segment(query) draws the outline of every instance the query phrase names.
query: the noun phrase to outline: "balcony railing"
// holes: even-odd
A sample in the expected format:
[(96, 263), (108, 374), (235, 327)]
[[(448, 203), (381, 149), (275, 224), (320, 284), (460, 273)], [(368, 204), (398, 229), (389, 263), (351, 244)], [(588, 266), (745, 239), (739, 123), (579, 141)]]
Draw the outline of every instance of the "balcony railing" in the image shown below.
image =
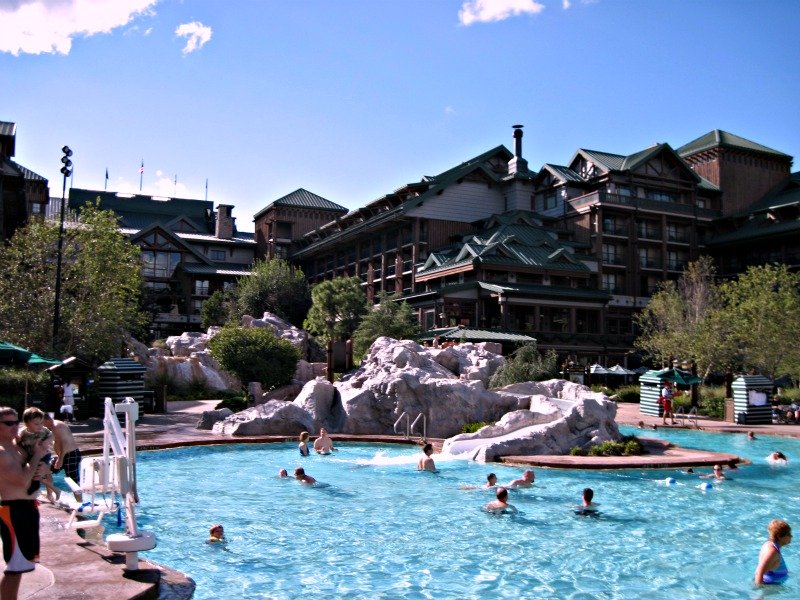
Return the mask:
[(667, 269), (673, 271), (683, 271), (686, 267), (689, 261), (683, 260), (676, 261), (667, 261)]
[(624, 266), (625, 260), (623, 256), (619, 255), (603, 255), (602, 260), (605, 265), (615, 265)]
[(639, 262), (642, 268), (657, 269), (662, 269), (662, 263), (661, 259), (641, 258)]
[(674, 234), (669, 232), (667, 236), (667, 241), (671, 242), (680, 243), (689, 243), (689, 238), (687, 234), (683, 233)]
[(576, 210), (595, 204), (608, 204), (624, 206), (668, 214), (677, 214), (711, 219), (721, 217), (721, 211), (693, 206), (693, 205), (653, 200), (642, 198), (618, 195), (602, 191), (596, 191), (568, 200), (569, 204)]

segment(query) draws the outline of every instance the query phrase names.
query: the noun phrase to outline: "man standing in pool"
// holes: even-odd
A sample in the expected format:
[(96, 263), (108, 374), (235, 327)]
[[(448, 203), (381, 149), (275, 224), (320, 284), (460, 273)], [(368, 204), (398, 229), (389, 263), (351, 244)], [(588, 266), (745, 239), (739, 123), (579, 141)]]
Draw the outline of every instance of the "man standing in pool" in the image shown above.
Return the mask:
[(417, 470), (421, 471), (425, 471), (436, 472), (437, 470), (433, 459), (431, 456), (433, 453), (433, 447), (431, 443), (426, 443), (422, 449), (424, 456), (419, 459), (417, 466)]
[(522, 477), (513, 480), (506, 485), (507, 488), (527, 488), (531, 487), (535, 480), (534, 470), (527, 470), (523, 472)]
[(330, 454), (334, 449), (331, 438), (328, 436), (328, 432), (325, 428), (321, 428), (319, 437), (315, 441), (313, 447), (316, 452), (320, 454)]
[(23, 573), (33, 571), (39, 556), (39, 518), (38, 503), (27, 494), (27, 490), (34, 479), (43, 475), (48, 467), (40, 462), (47, 450), (41, 440), (34, 445), (32, 456), (26, 461), (26, 457), (17, 446), (16, 442), (19, 420), (16, 410), (9, 407), (0, 407), (0, 499), (0, 531), (6, 568), (0, 584), (0, 596), (4, 600), (16, 600)]
[(507, 502), (508, 496), (508, 492), (506, 488), (501, 486), (496, 489), (496, 500), (490, 502), (486, 504), (484, 509), (488, 512), (499, 513), (511, 512), (516, 513), (518, 509)]

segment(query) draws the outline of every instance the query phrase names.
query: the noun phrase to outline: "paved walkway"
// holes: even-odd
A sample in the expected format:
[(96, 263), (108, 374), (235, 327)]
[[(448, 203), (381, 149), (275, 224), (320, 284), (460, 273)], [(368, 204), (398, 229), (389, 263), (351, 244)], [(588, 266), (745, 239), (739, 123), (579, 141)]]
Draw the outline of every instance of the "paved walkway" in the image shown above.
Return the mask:
[[(195, 584), (183, 575), (167, 568), (140, 560), (140, 571), (129, 574), (123, 570), (124, 557), (107, 552), (104, 546), (91, 543), (65, 527), (68, 517), (66, 512), (44, 503), (41, 507), (42, 522), (41, 527), (42, 546), (41, 563), (34, 572), (23, 576), (19, 599), (48, 600), (114, 599), (119, 600), (157, 598), (161, 600), (182, 600), (190, 598)], [(142, 449), (166, 448), (175, 446), (213, 443), (283, 441), (287, 436), (269, 436), (234, 440), (194, 428), (201, 412), (213, 409), (216, 401), (171, 402), (168, 415), (143, 415), (136, 427), (138, 447)], [(734, 455), (700, 452), (672, 447), (661, 441), (648, 439), (642, 430), (650, 454), (640, 457), (558, 457), (524, 456), (504, 457), (503, 462), (512, 464), (570, 468), (675, 468), (693, 466), (704, 466), (718, 462), (739, 461)], [(800, 437), (800, 425), (738, 425), (701, 417), (698, 424), (705, 431), (744, 433), (753, 430), (757, 436), (767, 434)], [(102, 420), (91, 419), (72, 426), (80, 447), (88, 451), (99, 451), (102, 445)], [(639, 415), (639, 404), (619, 404), (617, 416), (617, 423), (636, 426), (641, 420), (648, 430), (653, 424), (662, 427), (660, 419)], [(333, 439), (360, 441), (398, 441), (414, 443), (389, 436), (334, 436)], [(442, 441), (432, 439), (437, 447)]]

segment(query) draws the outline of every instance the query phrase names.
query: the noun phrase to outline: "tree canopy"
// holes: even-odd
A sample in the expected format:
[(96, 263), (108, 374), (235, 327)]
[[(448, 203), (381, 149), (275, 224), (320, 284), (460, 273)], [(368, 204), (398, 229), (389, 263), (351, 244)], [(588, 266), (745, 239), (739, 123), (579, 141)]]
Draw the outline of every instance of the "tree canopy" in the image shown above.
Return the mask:
[(536, 341), (522, 345), (509, 356), (506, 361), (492, 376), (489, 382), (489, 388), (498, 388), (515, 383), (520, 383), (530, 381), (541, 381), (558, 377), (558, 357), (555, 351), (551, 348), (543, 357), (538, 348)]
[(800, 376), (800, 348), (796, 341), (800, 335), (800, 275), (789, 271), (785, 265), (753, 266), (734, 280), (716, 284), (713, 263), (705, 258), (695, 263), (691, 263), (678, 282), (665, 284), (636, 319), (642, 331), (634, 344), (664, 365), (670, 358), (696, 361), (699, 372), (707, 374), (712, 370), (730, 367), (743, 370), (755, 370), (770, 377), (786, 373)]
[(362, 289), (360, 279), (356, 277), (338, 278), (322, 282), (313, 287), (311, 292), (312, 304), (304, 324), (304, 328), (325, 343), (329, 341), (345, 341), (352, 336), (366, 311), (366, 297)]
[(297, 326), (301, 326), (311, 304), (311, 297), (309, 285), (302, 270), (281, 259), (270, 259), (254, 263), (250, 276), (240, 279), (237, 286), (236, 300), (239, 317), (247, 314), (260, 319), (265, 311), (271, 312)]
[(368, 350), (371, 345), (378, 337), (387, 336), (397, 339), (414, 339), (420, 334), (420, 328), (417, 319), (407, 302), (398, 302), (382, 291), (377, 305), (367, 312), (353, 334), (353, 351), (356, 356), (363, 356)]
[(138, 334), (147, 322), (146, 316), (139, 308), (140, 285), (140, 250), (120, 232), (113, 212), (99, 210), (95, 205), (87, 204), (82, 209), (79, 223), (66, 229), (63, 242), (59, 337), (54, 341), (52, 329), (55, 300), (56, 260), (59, 226), (53, 222), (35, 220), (16, 232), (8, 245), (0, 249), (0, 336), (40, 353), (64, 356), (74, 354), (99, 362), (119, 353), (126, 333)]

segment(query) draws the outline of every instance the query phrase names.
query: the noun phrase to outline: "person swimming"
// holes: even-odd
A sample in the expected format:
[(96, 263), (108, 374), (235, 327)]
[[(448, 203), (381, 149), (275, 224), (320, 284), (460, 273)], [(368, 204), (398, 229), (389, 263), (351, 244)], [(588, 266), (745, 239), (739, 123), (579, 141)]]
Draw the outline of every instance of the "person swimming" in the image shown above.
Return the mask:
[(773, 464), (777, 464), (784, 465), (788, 463), (788, 459), (787, 459), (786, 455), (779, 451), (774, 451), (767, 457), (767, 461)]
[(317, 481), (316, 479), (306, 474), (302, 467), (297, 467), (294, 472), (295, 479), (299, 481), (304, 484), (308, 484), (311, 485), (316, 483)]
[(308, 431), (302, 431), (299, 437), (299, 441), (298, 448), (301, 456), (309, 456), (310, 452), (308, 445), (309, 435)]
[(781, 552), (781, 547), (791, 543), (792, 534), (790, 525), (785, 521), (774, 518), (767, 527), (770, 539), (764, 543), (759, 555), (759, 562), (755, 572), (754, 580), (756, 585), (767, 584), (779, 584), (785, 582), (789, 576), (789, 571)]
[(582, 505), (574, 511), (576, 515), (587, 516), (597, 516), (597, 504), (593, 502), (594, 493), (592, 489), (587, 487), (582, 492)]
[(220, 524), (212, 525), (209, 531), (209, 538), (207, 539), (207, 543), (216, 543), (225, 541), (224, 532), (224, 527)]
[(496, 491), (496, 500), (490, 502), (485, 505), (484, 511), (499, 514), (514, 513), (518, 512), (516, 508), (507, 502), (508, 496), (508, 491), (505, 487), (499, 486)]

